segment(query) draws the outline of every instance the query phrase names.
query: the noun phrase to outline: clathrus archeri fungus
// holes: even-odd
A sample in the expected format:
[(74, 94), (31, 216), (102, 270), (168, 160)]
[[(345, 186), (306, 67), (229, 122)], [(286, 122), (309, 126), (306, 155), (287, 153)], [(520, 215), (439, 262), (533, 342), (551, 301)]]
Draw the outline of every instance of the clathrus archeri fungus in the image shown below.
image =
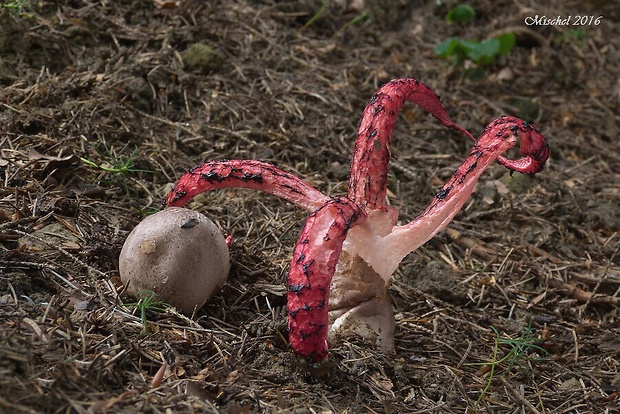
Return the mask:
[[(490, 123), (477, 140), (468, 131), (451, 121), (437, 96), (429, 87), (414, 79), (396, 79), (383, 86), (368, 102), (360, 122), (351, 163), (348, 195), (344, 197), (329, 197), (298, 178), (268, 163), (254, 160), (233, 160), (211, 161), (194, 167), (182, 177), (166, 197), (164, 206), (182, 206), (199, 193), (222, 188), (249, 188), (273, 194), (301, 206), (310, 212), (294, 250), (287, 282), (289, 342), (292, 349), (300, 356), (319, 363), (328, 355), (328, 330), (340, 327), (354, 314), (362, 320), (362, 326), (375, 331), (377, 343), (388, 349), (393, 348), (393, 313), (387, 290), (391, 276), (405, 256), (419, 247), (448, 225), (468, 198), (481, 174), (495, 161), (511, 170), (532, 175), (542, 170), (550, 151), (542, 134), (529, 123), (511, 116), (503, 116)], [(392, 134), (399, 110), (406, 101), (414, 102), (444, 125), (463, 133), (476, 142), (472, 150), (422, 214), (409, 223), (397, 226), (398, 210), (386, 204), (387, 174)], [(500, 155), (517, 144), (519, 137), (521, 158), (513, 161)]]

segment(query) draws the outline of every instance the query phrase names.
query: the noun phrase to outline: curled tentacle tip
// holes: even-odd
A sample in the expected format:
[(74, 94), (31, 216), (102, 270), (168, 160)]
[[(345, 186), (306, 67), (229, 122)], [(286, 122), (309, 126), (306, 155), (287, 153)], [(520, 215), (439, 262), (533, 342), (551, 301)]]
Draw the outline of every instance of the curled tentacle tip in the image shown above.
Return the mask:
[(516, 160), (511, 160), (504, 157), (498, 157), (498, 163), (504, 166), (510, 170), (511, 174), (515, 171), (526, 174), (533, 175), (543, 170), (545, 164), (550, 154), (549, 146), (544, 136), (530, 123), (517, 118), (505, 116), (499, 119), (512, 123), (511, 131), (521, 139), (520, 146), (520, 154), (525, 156)]

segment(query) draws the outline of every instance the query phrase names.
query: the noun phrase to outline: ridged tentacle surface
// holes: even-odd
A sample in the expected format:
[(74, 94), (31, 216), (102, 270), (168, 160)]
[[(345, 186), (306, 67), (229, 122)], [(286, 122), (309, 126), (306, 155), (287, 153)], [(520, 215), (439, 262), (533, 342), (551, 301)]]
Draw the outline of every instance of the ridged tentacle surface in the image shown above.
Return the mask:
[(365, 213), (359, 206), (345, 198), (334, 198), (309, 216), (299, 237), (293, 253), (287, 283), (287, 307), (289, 318), (289, 340), (291, 346), (299, 356), (310, 359), (315, 362), (321, 361), (327, 356), (328, 306), (330, 285), (348, 230), (365, 219)]
[(253, 160), (224, 160), (220, 161), (211, 161), (194, 167), (182, 176), (165, 198), (164, 206), (182, 206), (197, 195), (203, 192), (226, 188), (241, 188), (258, 190), (278, 196), (304, 208), (309, 211), (314, 211), (326, 203), (330, 198), (297, 177), (280, 169), (269, 163)]
[(473, 140), (475, 139), (469, 132), (452, 121), (442, 105), (438, 96), (426, 85), (414, 79), (405, 78), (391, 81), (382, 86), (370, 99), (363, 113), (358, 130), (357, 137), (351, 162), (348, 198), (369, 209), (385, 208), (385, 200), (387, 188), (387, 175), (390, 156), (390, 145), (394, 126), (399, 112), (405, 102), (409, 101), (416, 104), (429, 113), (443, 124), (465, 134)]
[[(495, 120), (486, 128), (472, 149), (468, 157), (461, 163), (452, 176), (444, 185), (431, 202), (425, 211), (408, 224), (394, 227), (388, 235), (377, 237), (367, 237), (351, 249), (369, 263), (383, 278), (388, 280), (404, 257), (421, 246), (446, 227), (462, 207), (472, 193), (476, 183), (484, 171), (507, 150), (515, 146), (520, 141), (525, 140), (528, 154), (536, 162), (526, 163), (526, 173), (535, 174), (541, 170), (548, 155), (548, 147), (543, 136), (528, 123), (515, 117), (505, 116)], [(363, 226), (355, 229), (352, 233), (360, 232)], [(519, 167), (513, 169), (519, 171)], [(516, 159), (517, 164), (521, 161)]]

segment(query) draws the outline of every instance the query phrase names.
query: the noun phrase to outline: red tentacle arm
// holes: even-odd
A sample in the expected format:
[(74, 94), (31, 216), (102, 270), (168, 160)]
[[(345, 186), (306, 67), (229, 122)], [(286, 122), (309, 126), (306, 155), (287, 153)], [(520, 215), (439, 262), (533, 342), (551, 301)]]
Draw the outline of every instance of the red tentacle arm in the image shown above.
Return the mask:
[(520, 145), (520, 154), (526, 156), (517, 160), (510, 160), (503, 157), (498, 157), (498, 163), (513, 171), (521, 172), (521, 173), (533, 175), (543, 170), (544, 165), (550, 154), (550, 150), (547, 141), (537, 129), (530, 123), (513, 117), (505, 116), (498, 119), (508, 122), (515, 122), (513, 128), (516, 127), (521, 138)]
[[(407, 225), (395, 226), (386, 236), (364, 234), (365, 225), (357, 227), (350, 232), (350, 240), (359, 233), (361, 236), (349, 250), (358, 254), (376, 270), (387, 281), (404, 257), (424, 244), (440, 231), (444, 229), (460, 210), (472, 192), (476, 183), (482, 174), (502, 153), (515, 146), (519, 137), (526, 145), (527, 157), (515, 161), (507, 160), (514, 170), (520, 171), (520, 164), (526, 165), (523, 172), (534, 174), (542, 169), (549, 153), (545, 138), (530, 124), (517, 118), (505, 116), (495, 120), (486, 128), (469, 155), (459, 166), (449, 181), (444, 185), (424, 212)], [(529, 159), (535, 159), (531, 164)]]
[(225, 188), (241, 188), (258, 190), (272, 194), (285, 199), (310, 211), (314, 211), (326, 203), (330, 198), (318, 190), (312, 187), (301, 179), (266, 162), (251, 160), (223, 160), (209, 162), (196, 166), (183, 175), (166, 197), (164, 201), (164, 206), (182, 206), (198, 194), (208, 191)]
[(328, 350), (327, 340), (328, 326), (328, 306), (330, 285), (348, 230), (353, 226), (362, 222), (366, 217), (362, 208), (345, 198), (331, 200), (309, 216), (295, 246), (287, 282), (287, 301), (289, 336), (290, 345), (297, 355), (318, 362), (326, 358)]
[(390, 146), (393, 130), (398, 113), (406, 101), (410, 101), (416, 104), (429, 113), (444, 125), (463, 133), (473, 140), (476, 140), (469, 132), (452, 121), (442, 105), (438, 96), (426, 85), (416, 80), (407, 78), (394, 80), (384, 85), (372, 96), (365, 109), (358, 130), (355, 146), (351, 163), (348, 198), (370, 209), (384, 208), (386, 200), (387, 171), (390, 154)]

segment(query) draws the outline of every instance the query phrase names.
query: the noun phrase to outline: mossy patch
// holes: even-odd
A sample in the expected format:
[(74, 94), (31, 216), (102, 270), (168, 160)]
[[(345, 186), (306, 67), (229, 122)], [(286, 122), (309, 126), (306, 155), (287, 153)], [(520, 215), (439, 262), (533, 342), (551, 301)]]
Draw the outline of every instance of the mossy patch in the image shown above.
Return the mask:
[(181, 55), (187, 68), (191, 70), (197, 70), (203, 72), (214, 72), (221, 68), (224, 62), (224, 58), (221, 53), (202, 43), (196, 43), (191, 45), (181, 53)]

